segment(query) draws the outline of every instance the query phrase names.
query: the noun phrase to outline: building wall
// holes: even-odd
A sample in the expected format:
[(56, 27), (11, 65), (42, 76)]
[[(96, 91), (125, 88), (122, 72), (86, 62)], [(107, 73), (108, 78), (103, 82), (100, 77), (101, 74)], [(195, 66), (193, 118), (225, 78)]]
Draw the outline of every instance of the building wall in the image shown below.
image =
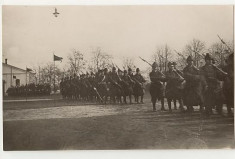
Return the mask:
[[(2, 72), (3, 71), (2, 75), (3, 85), (5, 82), (5, 87), (4, 91), (6, 92), (8, 88), (12, 86), (16, 86), (16, 80), (19, 79), (20, 81), (20, 85), (26, 85), (26, 71), (22, 69), (17, 68), (10, 65), (4, 64), (3, 65), (2, 69), (3, 68)], [(27, 74), (27, 84), (32, 83), (36, 82), (35, 81), (34, 78), (34, 74), (29, 72)], [(13, 78), (13, 76), (16, 76), (16, 78)]]

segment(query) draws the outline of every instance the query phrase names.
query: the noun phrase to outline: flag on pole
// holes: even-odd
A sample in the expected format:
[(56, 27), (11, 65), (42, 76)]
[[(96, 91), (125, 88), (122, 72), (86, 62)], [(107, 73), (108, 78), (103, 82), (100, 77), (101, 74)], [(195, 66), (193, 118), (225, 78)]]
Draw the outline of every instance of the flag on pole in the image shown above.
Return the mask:
[(64, 58), (54, 55), (54, 61), (61, 61), (62, 63), (62, 59)]
[(32, 69), (26, 67), (26, 71), (28, 72), (32, 71)]

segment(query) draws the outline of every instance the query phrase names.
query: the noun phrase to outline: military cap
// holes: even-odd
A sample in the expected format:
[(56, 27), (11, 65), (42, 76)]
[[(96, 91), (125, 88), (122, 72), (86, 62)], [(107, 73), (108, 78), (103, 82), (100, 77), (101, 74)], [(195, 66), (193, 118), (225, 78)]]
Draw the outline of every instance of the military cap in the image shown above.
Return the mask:
[(177, 63), (176, 62), (172, 62), (173, 65), (177, 65)]
[(152, 68), (156, 68), (157, 67), (157, 63), (155, 61), (152, 65)]
[(130, 68), (128, 68), (128, 71), (132, 71), (132, 69)]
[(138, 68), (137, 67), (136, 72), (139, 72), (141, 70)]
[(205, 60), (213, 60), (213, 59), (208, 52), (205, 57)]
[(119, 68), (118, 71), (118, 72), (122, 72)]
[(127, 73), (127, 70), (124, 70), (124, 73)]
[(193, 61), (192, 56), (188, 56), (187, 61)]
[(112, 70), (116, 70), (115, 66), (114, 68), (113, 66)]

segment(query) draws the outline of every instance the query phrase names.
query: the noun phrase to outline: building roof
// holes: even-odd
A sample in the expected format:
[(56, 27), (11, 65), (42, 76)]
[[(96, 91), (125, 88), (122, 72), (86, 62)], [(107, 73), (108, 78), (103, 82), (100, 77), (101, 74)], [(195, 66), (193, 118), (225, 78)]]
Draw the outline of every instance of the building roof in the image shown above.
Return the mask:
[[(15, 66), (4, 63), (1, 64), (4, 66), (6, 66), (14, 68), (14, 69), (18, 69), (18, 70), (26, 72), (26, 69), (22, 69)], [(36, 73), (29, 72), (28, 73), (34, 74)]]

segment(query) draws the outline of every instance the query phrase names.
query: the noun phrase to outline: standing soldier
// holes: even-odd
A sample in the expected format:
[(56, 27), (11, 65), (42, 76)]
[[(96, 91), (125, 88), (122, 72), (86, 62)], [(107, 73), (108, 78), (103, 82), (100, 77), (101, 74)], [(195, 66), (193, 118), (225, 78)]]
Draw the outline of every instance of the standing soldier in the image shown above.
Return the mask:
[(201, 68), (201, 73), (204, 77), (206, 80), (207, 85), (207, 89), (205, 93), (205, 100), (204, 105), (206, 108), (206, 114), (209, 115), (212, 113), (212, 107), (216, 106), (216, 110), (221, 114), (222, 112), (223, 98), (222, 89), (220, 84), (220, 80), (221, 82), (223, 78), (223, 72), (218, 70), (220, 69), (219, 68), (213, 65), (211, 56), (207, 53), (205, 57), (205, 60), (206, 64), (202, 67)]
[(199, 69), (194, 66), (193, 64), (193, 60), (191, 56), (190, 55), (187, 59), (187, 66), (185, 67), (183, 71), (186, 82), (183, 95), (184, 98), (183, 99), (184, 104), (187, 106), (187, 110), (188, 112), (192, 112), (193, 110), (193, 106), (197, 106), (200, 105), (200, 111), (203, 111), (203, 101), (204, 103), (203, 93), (206, 87), (205, 80), (202, 78), (201, 78)]
[(232, 112), (231, 108), (234, 107), (234, 53), (233, 53), (229, 55), (227, 60), (226, 61), (227, 65), (225, 66), (223, 70), (229, 75), (225, 78), (223, 89), (226, 100), (227, 109), (228, 113), (228, 115), (233, 115)]
[(150, 89), (151, 99), (153, 107), (153, 111), (156, 111), (156, 101), (159, 100), (161, 101), (161, 110), (164, 111), (165, 111), (164, 104), (164, 87), (162, 83), (163, 82), (165, 81), (165, 76), (158, 70), (157, 69), (157, 64), (155, 61), (152, 65), (152, 73), (151, 71), (149, 75), (150, 77), (151, 82), (150, 87)]
[(169, 71), (166, 72), (166, 79), (167, 83), (166, 88), (166, 96), (168, 104), (169, 110), (171, 113), (171, 104), (172, 100), (176, 99), (178, 100), (180, 105), (180, 109), (183, 110), (182, 91), (182, 83), (184, 80), (184, 79), (177, 71), (174, 67), (174, 63), (169, 62), (168, 65)]
[(132, 104), (132, 97), (131, 97), (133, 93), (133, 89), (132, 86), (133, 82), (134, 82), (128, 74), (126, 70), (124, 70), (124, 74), (122, 78), (122, 83), (124, 90), (124, 103), (128, 103), (126, 101), (126, 96), (129, 96), (130, 104)]
[(121, 101), (121, 93), (122, 89), (120, 85), (117, 83), (121, 80), (120, 79), (116, 71), (116, 68), (114, 67), (113, 66), (112, 71), (109, 76), (109, 79), (111, 83), (111, 89), (110, 87), (111, 91), (111, 97), (113, 101), (113, 103), (116, 103), (116, 96), (118, 100), (120, 103)]
[[(174, 68), (175, 69), (177, 73), (183, 77), (183, 73), (176, 68), (177, 63), (175, 62), (173, 62)], [(185, 85), (185, 79), (181, 84), (179, 88), (181, 89), (181, 96), (182, 94), (183, 96), (182, 92), (183, 94), (183, 90)], [(174, 107), (175, 110), (177, 110), (177, 99), (173, 99)], [(183, 99), (182, 102), (183, 104)]]
[(97, 77), (98, 84), (97, 88), (100, 93), (101, 98), (104, 100), (104, 104), (106, 104), (108, 99), (109, 94), (110, 96), (110, 91), (108, 85), (109, 87), (108, 71), (106, 67), (104, 70), (100, 70), (100, 72), (98, 78)]
[(138, 68), (136, 69), (136, 73), (133, 77), (134, 82), (135, 80), (134, 89), (133, 87), (135, 94), (136, 102), (139, 103), (139, 95), (141, 97), (141, 101), (140, 102), (143, 103), (144, 103), (143, 101), (144, 91), (144, 87), (143, 85), (145, 81), (146, 83), (146, 81), (140, 73), (140, 69)]

